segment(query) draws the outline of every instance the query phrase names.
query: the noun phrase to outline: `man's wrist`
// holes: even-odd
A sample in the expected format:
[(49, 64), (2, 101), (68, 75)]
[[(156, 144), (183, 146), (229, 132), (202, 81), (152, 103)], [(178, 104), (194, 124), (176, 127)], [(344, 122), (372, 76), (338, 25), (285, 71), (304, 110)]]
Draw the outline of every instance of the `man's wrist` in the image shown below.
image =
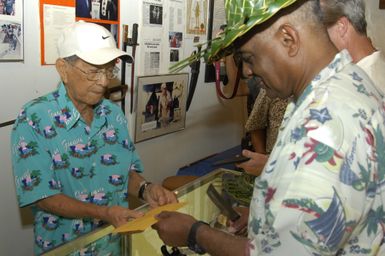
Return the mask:
[(188, 235), (187, 242), (188, 248), (193, 251), (199, 254), (205, 254), (206, 252), (202, 247), (198, 245), (197, 240), (197, 235), (198, 229), (202, 226), (206, 225), (209, 226), (209, 224), (205, 222), (201, 221), (196, 221), (191, 227)]
[(142, 181), (139, 186), (138, 194), (138, 198), (144, 200), (145, 200), (144, 198), (144, 194), (149, 185), (153, 183), (145, 181)]
[(100, 219), (105, 221), (106, 220), (109, 218), (109, 207), (107, 206), (97, 206), (96, 211), (95, 211), (97, 215), (96, 218), (96, 219)]

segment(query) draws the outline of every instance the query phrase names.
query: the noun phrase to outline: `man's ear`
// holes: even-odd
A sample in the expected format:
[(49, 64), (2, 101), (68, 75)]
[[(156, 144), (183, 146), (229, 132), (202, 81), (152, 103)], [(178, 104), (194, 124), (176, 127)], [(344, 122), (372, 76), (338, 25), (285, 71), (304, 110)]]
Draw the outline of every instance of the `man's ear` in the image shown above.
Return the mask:
[(340, 38), (345, 38), (348, 31), (348, 27), (350, 22), (347, 18), (343, 16), (344, 17), (339, 18), (336, 23), (337, 27), (337, 31)]
[(300, 42), (298, 32), (291, 24), (282, 24), (279, 28), (276, 35), (284, 48), (287, 49), (288, 56), (292, 57), (296, 55), (298, 53), (300, 46)]
[(55, 65), (56, 69), (60, 76), (63, 83), (66, 83), (67, 81), (68, 76), (67, 71), (67, 64), (65, 60), (61, 58), (58, 58), (56, 61)]

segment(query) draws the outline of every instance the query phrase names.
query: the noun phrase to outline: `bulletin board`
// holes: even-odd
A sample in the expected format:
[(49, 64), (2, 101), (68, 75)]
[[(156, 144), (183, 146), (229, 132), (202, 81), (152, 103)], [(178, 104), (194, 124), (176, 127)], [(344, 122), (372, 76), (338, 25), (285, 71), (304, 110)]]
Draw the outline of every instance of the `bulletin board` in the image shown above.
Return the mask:
[(114, 36), (116, 42), (119, 42), (119, 34), (120, 14), (119, 10), (120, 0), (40, 0), (40, 25), (41, 35), (41, 65), (47, 65), (54, 64), (57, 58), (56, 40), (64, 28), (75, 21), (82, 20), (95, 23), (106, 27)]
[(186, 57), (185, 48), (186, 50), (186, 2), (183, 0), (170, 0), (166, 1), (152, 0), (147, 0), (141, 2), (141, 10), (142, 18), (140, 24), (139, 42), (140, 54), (136, 59), (139, 59), (137, 71), (137, 76), (150, 75), (167, 74), (170, 66)]

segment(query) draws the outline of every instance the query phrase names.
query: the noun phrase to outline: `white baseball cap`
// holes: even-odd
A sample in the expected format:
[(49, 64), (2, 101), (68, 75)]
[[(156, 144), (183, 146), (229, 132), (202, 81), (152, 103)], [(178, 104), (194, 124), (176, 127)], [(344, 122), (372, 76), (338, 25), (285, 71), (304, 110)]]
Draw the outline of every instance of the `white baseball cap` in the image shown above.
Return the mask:
[(103, 65), (117, 58), (120, 58), (130, 63), (133, 63), (133, 58), (125, 52), (117, 48), (117, 46), (113, 36), (107, 29), (102, 26), (92, 23), (82, 21), (78, 21), (69, 26), (64, 29), (62, 34), (58, 37), (57, 45), (59, 57), (63, 58), (75, 55), (88, 63), (96, 65)]

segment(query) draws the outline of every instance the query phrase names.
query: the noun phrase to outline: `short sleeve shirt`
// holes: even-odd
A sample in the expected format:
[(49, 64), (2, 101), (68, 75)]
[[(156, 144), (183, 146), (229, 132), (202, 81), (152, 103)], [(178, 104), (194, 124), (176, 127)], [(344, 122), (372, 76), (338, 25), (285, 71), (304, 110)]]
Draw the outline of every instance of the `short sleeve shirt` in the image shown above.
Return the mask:
[[(117, 105), (105, 99), (95, 106), (93, 123), (89, 127), (84, 121), (68, 96), (64, 85), (60, 84), (59, 88), (51, 93), (27, 103), (22, 109), (12, 130), (11, 141), (12, 161), (18, 199), (20, 207), (33, 204), (37, 201), (60, 193), (83, 202), (104, 206), (120, 205), (124, 207), (128, 207), (127, 194), (129, 172), (133, 170), (141, 172), (143, 167), (128, 133), (127, 121), (123, 113)], [(44, 211), (34, 205), (35, 229), (35, 254), (39, 254), (88, 232), (103, 224), (101, 220), (91, 219), (69, 219)], [(88, 249), (95, 253), (106, 249), (99, 245)], [(113, 244), (113, 240), (120, 240), (109, 236), (105, 244)]]
[(269, 154), (272, 150), (276, 141), (278, 135), (278, 131), (280, 126), (288, 103), (288, 99), (283, 99), (277, 98), (271, 99), (266, 93), (266, 89), (261, 89), (256, 99), (251, 112), (247, 121), (245, 125), (246, 131), (250, 132), (261, 129), (266, 129), (266, 152)]
[(385, 119), (383, 95), (378, 91), (363, 70), (351, 63), (349, 54), (344, 50), (336, 56), (334, 60), (316, 76), (296, 102), (291, 102), (287, 108), (276, 144), (260, 177), (256, 178), (249, 219), (250, 255), (285, 255), (294, 251), (296, 256), (313, 255), (384, 255), (385, 197)]
[(384, 74), (385, 66), (385, 57), (382, 51), (375, 51), (375, 52), (361, 59), (357, 64), (359, 66), (367, 73), (377, 87), (384, 93), (385, 93), (385, 78)]

